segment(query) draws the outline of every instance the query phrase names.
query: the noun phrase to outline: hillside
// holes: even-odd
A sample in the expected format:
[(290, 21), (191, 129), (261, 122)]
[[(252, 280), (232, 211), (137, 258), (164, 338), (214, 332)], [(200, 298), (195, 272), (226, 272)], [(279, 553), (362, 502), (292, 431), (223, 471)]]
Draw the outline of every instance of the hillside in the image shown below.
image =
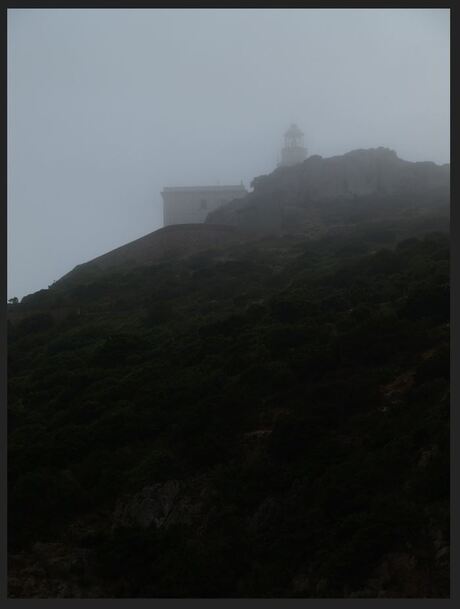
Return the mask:
[(127, 269), (146, 264), (151, 264), (165, 257), (186, 255), (206, 249), (218, 248), (235, 241), (238, 237), (235, 228), (226, 225), (190, 224), (181, 224), (164, 227), (78, 266), (60, 280), (65, 281), (72, 277), (87, 277), (92, 273), (114, 268), (120, 268)]
[(270, 234), (300, 234), (312, 240), (335, 232), (346, 232), (355, 226), (387, 220), (387, 224), (397, 222), (399, 231), (409, 224), (411, 231), (417, 223), (421, 230), (428, 226), (435, 230), (449, 230), (450, 165), (439, 166), (431, 162), (415, 163), (402, 160), (393, 151), (383, 148), (364, 150), (355, 150), (343, 155), (324, 159), (318, 156), (309, 157), (304, 163), (290, 167), (280, 167), (269, 175), (256, 177), (252, 183), (253, 191), (243, 198), (234, 200), (208, 215), (206, 223), (174, 225), (164, 227), (78, 266), (59, 281), (89, 276), (93, 273), (115, 268), (126, 269), (145, 264), (151, 264), (166, 257), (182, 256)]
[(440, 166), (430, 162), (411, 162), (400, 159), (395, 152), (385, 148), (355, 150), (343, 155), (327, 158), (312, 156), (300, 164), (289, 167), (280, 167), (267, 176), (260, 176), (252, 182), (253, 190), (248, 196), (231, 202), (208, 215), (207, 222), (232, 225), (253, 232), (305, 230), (313, 234), (339, 222), (349, 224), (372, 218), (394, 217), (396, 213), (426, 214), (428, 210), (449, 204), (450, 164)]
[[(433, 188), (404, 194), (363, 193), (357, 198), (328, 197), (318, 212), (322, 229), (312, 239), (306, 225), (270, 231), (263, 221), (259, 232), (240, 225), (228, 241), (215, 240), (202, 247), (151, 251), (152, 236), (131, 248), (130, 256), (113, 253), (66, 276), (48, 289), (29, 296), (9, 310), (9, 537), (9, 596), (14, 597), (344, 598), (449, 597), (449, 348), (450, 336), (448, 207), (443, 188), (433, 182)], [(294, 185), (311, 159), (301, 166), (284, 169), (258, 180), (242, 207), (256, 200), (269, 211), (276, 192), (302, 199)], [(224, 225), (237, 215), (235, 202), (223, 209), (218, 221)]]

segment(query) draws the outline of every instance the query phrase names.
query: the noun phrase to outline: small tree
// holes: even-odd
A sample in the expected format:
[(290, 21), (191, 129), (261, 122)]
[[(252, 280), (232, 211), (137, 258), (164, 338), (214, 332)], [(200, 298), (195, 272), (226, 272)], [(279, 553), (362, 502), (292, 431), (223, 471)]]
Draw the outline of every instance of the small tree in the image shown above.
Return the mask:
[(14, 297), (10, 299), (9, 298), (8, 302), (13, 305), (17, 305), (19, 301), (17, 297)]

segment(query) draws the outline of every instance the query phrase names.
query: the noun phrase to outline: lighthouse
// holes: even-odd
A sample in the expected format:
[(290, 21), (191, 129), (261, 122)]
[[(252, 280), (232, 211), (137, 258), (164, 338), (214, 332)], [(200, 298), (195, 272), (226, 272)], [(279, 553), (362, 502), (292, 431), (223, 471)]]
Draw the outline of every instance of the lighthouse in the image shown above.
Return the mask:
[(291, 125), (284, 135), (284, 146), (281, 151), (281, 161), (278, 166), (290, 166), (303, 162), (307, 157), (307, 150), (304, 146), (303, 140), (304, 136), (303, 132), (299, 128), (296, 124), (291, 124)]

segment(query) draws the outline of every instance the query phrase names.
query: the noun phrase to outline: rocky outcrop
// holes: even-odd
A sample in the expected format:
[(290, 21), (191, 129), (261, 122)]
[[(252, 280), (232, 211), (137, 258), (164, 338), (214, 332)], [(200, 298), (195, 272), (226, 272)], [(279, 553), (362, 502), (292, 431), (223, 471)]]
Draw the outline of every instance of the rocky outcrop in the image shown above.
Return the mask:
[(159, 483), (144, 487), (139, 493), (119, 499), (115, 508), (113, 516), (113, 529), (124, 527), (138, 526), (142, 528), (153, 526), (157, 528), (167, 528), (174, 524), (183, 524), (188, 525), (197, 524), (203, 509), (204, 495), (204, 488), (198, 483), (186, 483), (174, 480), (170, 480), (163, 483)]
[(93, 561), (92, 552), (86, 548), (70, 547), (62, 543), (35, 543), (30, 552), (9, 556), (8, 598), (99, 598), (104, 596), (104, 590), (99, 583), (95, 581), (92, 574), (93, 568)]
[(390, 383), (381, 387), (381, 394), (382, 402), (381, 409), (384, 413), (390, 408), (404, 404), (407, 392), (410, 390), (414, 383), (415, 374), (415, 370), (411, 369), (400, 375)]
[(277, 228), (288, 229), (303, 225), (311, 228), (321, 225), (320, 207), (336, 200), (353, 200), (374, 195), (383, 198), (415, 196), (425, 198), (449, 194), (450, 165), (437, 165), (431, 162), (411, 162), (400, 159), (394, 151), (384, 148), (366, 150), (355, 150), (343, 155), (327, 158), (316, 155), (310, 157), (302, 163), (289, 167), (280, 167), (270, 174), (255, 178), (252, 183), (253, 191), (246, 197), (229, 203), (208, 215), (207, 222), (232, 225), (249, 230), (267, 231)]

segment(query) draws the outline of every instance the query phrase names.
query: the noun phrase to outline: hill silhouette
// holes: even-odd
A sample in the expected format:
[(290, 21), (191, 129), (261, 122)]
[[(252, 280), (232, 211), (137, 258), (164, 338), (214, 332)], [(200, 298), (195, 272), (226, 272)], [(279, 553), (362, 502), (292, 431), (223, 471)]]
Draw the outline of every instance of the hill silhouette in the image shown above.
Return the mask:
[(105, 270), (111, 268), (131, 268), (139, 265), (150, 264), (167, 256), (180, 256), (218, 247), (223, 247), (232, 242), (239, 242), (269, 234), (284, 234), (301, 233), (312, 240), (328, 233), (347, 230), (358, 224), (391, 219), (402, 222), (406, 219), (428, 225), (434, 215), (436, 227), (448, 228), (450, 185), (450, 165), (439, 165), (429, 162), (411, 162), (400, 159), (395, 152), (385, 148), (366, 150), (355, 150), (343, 155), (324, 159), (319, 156), (312, 156), (302, 163), (289, 167), (280, 167), (269, 175), (256, 177), (252, 183), (253, 191), (245, 197), (230, 202), (208, 215), (206, 224), (188, 224), (167, 226), (78, 266), (64, 278), (81, 276), (95, 270)]
[(449, 196), (450, 165), (439, 165), (429, 162), (411, 162), (400, 159), (395, 152), (385, 148), (355, 150), (343, 155), (324, 159), (317, 155), (310, 157), (302, 163), (289, 167), (280, 167), (269, 175), (256, 178), (252, 181), (253, 192), (241, 199), (229, 203), (208, 215), (207, 222), (231, 225), (258, 233), (265, 231), (320, 230), (325, 226), (338, 222), (352, 223), (372, 214), (375, 219), (408, 210), (420, 213), (430, 208), (448, 204)]
[[(450, 330), (449, 287), (448, 170), (431, 164), (409, 164), (379, 149), (323, 160), (314, 158), (255, 180), (253, 193), (224, 207), (203, 226), (158, 231), (81, 266), (49, 287), (9, 307), (8, 451), (9, 475), (9, 597), (202, 598), (432, 598), (449, 597), (449, 352)], [(347, 194), (326, 184), (337, 167), (370, 167), (372, 157), (402, 173), (392, 188)], [(313, 182), (305, 176), (325, 172), (322, 198), (304, 197)], [(305, 221), (285, 222), (288, 207), (299, 209), (305, 201)], [(349, 189), (367, 181), (365, 168)], [(250, 221), (240, 212), (256, 205)]]

